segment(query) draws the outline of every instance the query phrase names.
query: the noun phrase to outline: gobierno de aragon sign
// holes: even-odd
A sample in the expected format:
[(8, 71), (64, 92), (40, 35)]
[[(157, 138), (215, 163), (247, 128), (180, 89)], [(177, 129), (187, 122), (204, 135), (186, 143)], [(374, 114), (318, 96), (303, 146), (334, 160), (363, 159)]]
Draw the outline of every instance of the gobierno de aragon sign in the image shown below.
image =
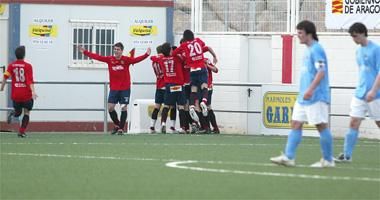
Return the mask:
[(326, 0), (326, 4), (325, 9), (326, 16), (325, 18), (326, 28), (331, 29), (348, 29), (353, 23), (357, 22), (361, 22), (365, 24), (368, 29), (380, 29), (380, 0)]

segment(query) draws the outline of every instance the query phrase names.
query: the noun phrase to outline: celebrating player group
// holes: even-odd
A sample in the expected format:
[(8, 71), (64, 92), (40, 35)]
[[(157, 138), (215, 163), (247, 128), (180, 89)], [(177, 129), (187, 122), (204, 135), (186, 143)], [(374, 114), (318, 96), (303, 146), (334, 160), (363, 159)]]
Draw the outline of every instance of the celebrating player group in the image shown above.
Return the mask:
[[(155, 108), (152, 114), (152, 119), (150, 129), (151, 133), (155, 133), (155, 125), (161, 104), (164, 104), (161, 114), (161, 132), (166, 134), (166, 122), (169, 110), (173, 113), (173, 109), (178, 105), (180, 124), (180, 130), (176, 131), (172, 123), (170, 130), (181, 133), (189, 133), (191, 128), (191, 132), (200, 132), (211, 133), (210, 124), (210, 120), (213, 127), (212, 132), (219, 133), (219, 129), (216, 122), (215, 116), (211, 108), (212, 82), (212, 72), (217, 72), (218, 70), (215, 66), (217, 59), (215, 54), (211, 47), (206, 46), (204, 42), (198, 38), (194, 38), (193, 31), (185, 30), (179, 47), (173, 46), (169, 43), (165, 43), (157, 47), (157, 55), (151, 57), (153, 68), (157, 79), (156, 83)], [(203, 54), (210, 51), (214, 59), (212, 64)]]

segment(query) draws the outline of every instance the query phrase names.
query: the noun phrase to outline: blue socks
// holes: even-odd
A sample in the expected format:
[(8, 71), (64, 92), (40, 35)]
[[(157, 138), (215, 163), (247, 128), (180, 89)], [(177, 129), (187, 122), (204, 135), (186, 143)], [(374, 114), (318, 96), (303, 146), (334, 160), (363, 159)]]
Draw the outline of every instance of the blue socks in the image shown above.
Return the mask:
[(294, 129), (292, 129), (289, 134), (288, 137), (287, 143), (285, 149), (285, 154), (289, 159), (293, 159), (295, 158), (295, 154), (297, 147), (301, 141), (302, 137), (302, 130)]
[(344, 156), (347, 158), (351, 158), (353, 150), (355, 146), (358, 136), (359, 133), (358, 130), (350, 128), (348, 132), (345, 137), (344, 146)]
[(321, 132), (320, 133), (320, 142), (323, 159), (329, 161), (330, 163), (333, 159), (333, 140), (332, 135), (329, 129), (327, 128), (326, 128)]

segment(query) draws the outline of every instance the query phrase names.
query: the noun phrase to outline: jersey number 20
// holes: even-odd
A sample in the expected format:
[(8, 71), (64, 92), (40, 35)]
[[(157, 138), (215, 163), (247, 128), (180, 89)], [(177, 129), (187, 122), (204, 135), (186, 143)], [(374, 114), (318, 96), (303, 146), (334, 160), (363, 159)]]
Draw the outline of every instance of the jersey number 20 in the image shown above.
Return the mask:
[(190, 51), (190, 57), (191, 57), (202, 54), (202, 49), (201, 45), (197, 42), (196, 42), (192, 44), (187, 45), (189, 46), (188, 47)]

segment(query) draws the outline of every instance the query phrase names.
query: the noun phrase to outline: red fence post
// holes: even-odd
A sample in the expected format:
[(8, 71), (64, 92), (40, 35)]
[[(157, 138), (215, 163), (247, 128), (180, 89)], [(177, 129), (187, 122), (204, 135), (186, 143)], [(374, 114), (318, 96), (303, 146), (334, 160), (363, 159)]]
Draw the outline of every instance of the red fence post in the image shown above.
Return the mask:
[(293, 36), (291, 35), (282, 35), (282, 40), (283, 44), (282, 51), (282, 83), (289, 84), (293, 83), (292, 82), (292, 61), (293, 41)]

